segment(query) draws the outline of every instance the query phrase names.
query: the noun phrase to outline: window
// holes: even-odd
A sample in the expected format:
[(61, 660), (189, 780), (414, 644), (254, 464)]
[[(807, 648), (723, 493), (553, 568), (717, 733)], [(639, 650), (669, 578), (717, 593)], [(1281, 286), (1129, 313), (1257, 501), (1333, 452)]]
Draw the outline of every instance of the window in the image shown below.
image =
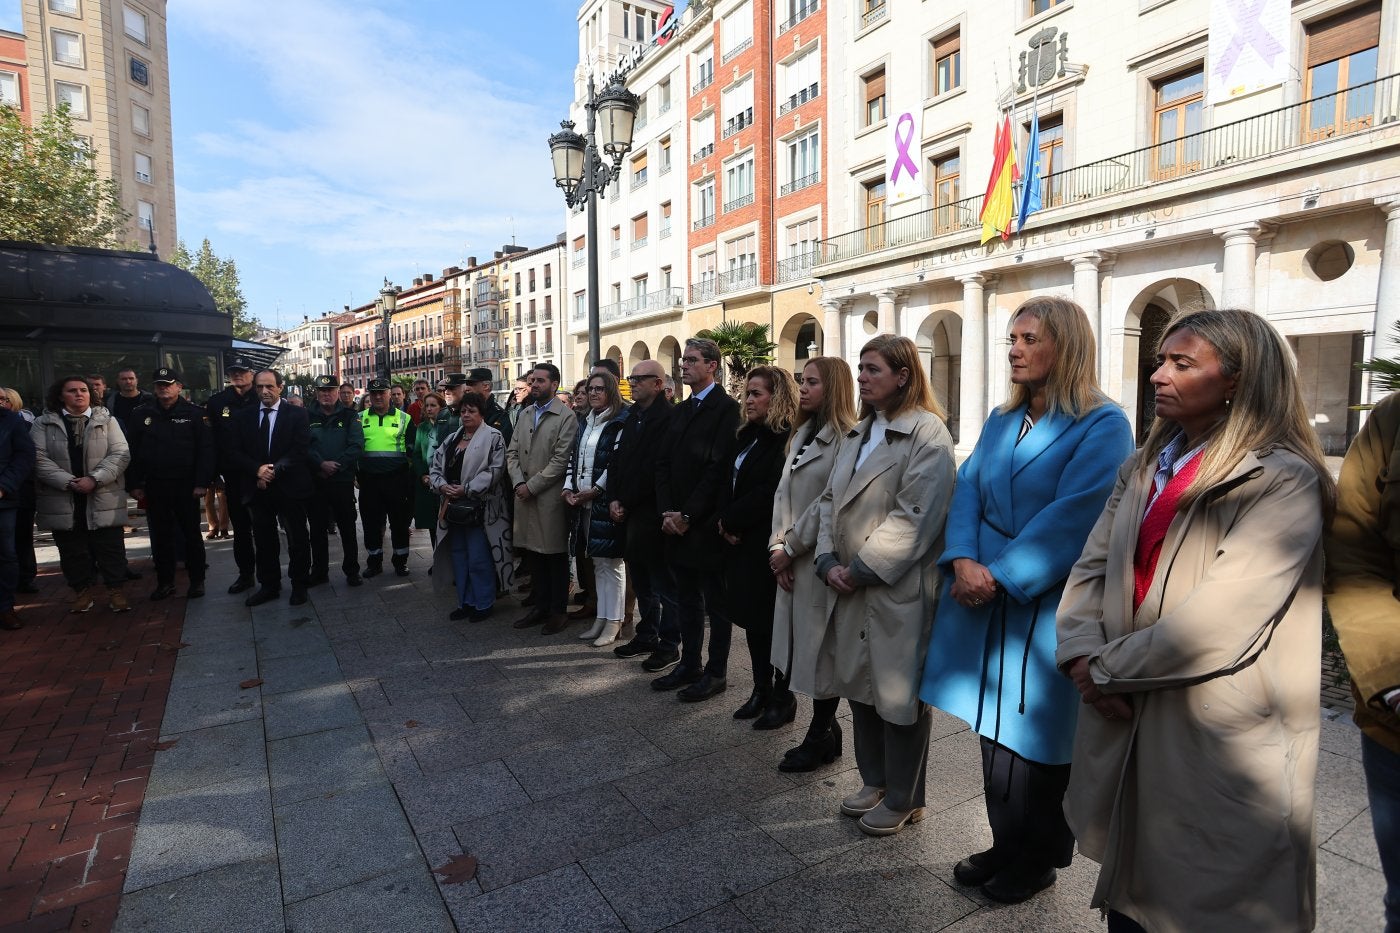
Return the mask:
[(527, 279), (528, 291), (533, 293), (536, 289), (536, 270), (532, 268), (528, 270)]
[(621, 225), (614, 225), (611, 230), (611, 256), (615, 258), (619, 256), (621, 252)]
[(725, 90), (722, 95), (721, 116), (724, 121), (723, 138), (728, 138), (753, 123), (753, 96), (754, 82), (749, 78)]
[(520, 272), (516, 272), (514, 276), (514, 288), (515, 294), (519, 295), (523, 291), (522, 286), (522, 276)]
[(1064, 0), (1027, 0), (1028, 4), (1028, 16), (1034, 16), (1046, 12), (1055, 6), (1057, 6)]
[(631, 18), (631, 8), (630, 4), (622, 4), (622, 34), (624, 38), (630, 38)]
[(134, 155), (136, 181), (144, 183), (150, 184), (152, 180), (152, 169), (151, 156), (139, 152)]
[[(543, 287), (547, 289), (552, 287), (552, 264), (546, 263), (543, 269)], [(545, 301), (549, 301), (547, 297)]]
[(55, 82), (55, 95), (60, 104), (68, 104), (72, 118), (86, 119), (88, 115), (87, 90), (86, 86), (62, 82)]
[(659, 234), (659, 239), (664, 239), (671, 235), (672, 226), (671, 222), (672, 208), (672, 203), (668, 201), (660, 204), (661, 216), (661, 222)]
[(582, 319), (586, 316), (587, 312), (586, 292), (579, 291), (574, 293), (573, 297), (574, 301), (574, 316), (575, 320)]
[(884, 248), (884, 231), (883, 224), (885, 220), (886, 186), (885, 181), (882, 177), (862, 184), (862, 192), (865, 209), (866, 237), (866, 246), (868, 250), (880, 249)]
[(573, 268), (578, 268), (586, 263), (585, 245), (585, 236), (578, 236), (573, 242), (571, 264)]
[(787, 256), (790, 258), (807, 257), (816, 250), (819, 239), (819, 222), (817, 218), (811, 218), (788, 226), (786, 232), (786, 242)]
[(713, 296), (713, 287), (717, 272), (717, 255), (713, 250), (697, 258), (697, 281), (703, 285), (709, 285), (709, 294)]
[(632, 279), (632, 294), (634, 298), (641, 299), (647, 295), (648, 291), (648, 275), (643, 274)]
[(1204, 78), (1202, 69), (1198, 66), (1191, 70), (1157, 82), (1154, 88), (1154, 112), (1153, 143), (1157, 150), (1153, 163), (1154, 180), (1168, 179), (1200, 169), (1201, 139), (1190, 134), (1199, 133), (1203, 127), (1203, 102)]
[(787, 163), (788, 183), (784, 184), (780, 190), (780, 196), (784, 195), (816, 183), (820, 177), (820, 156), (819, 131), (814, 130), (787, 143)]
[(667, 137), (660, 140), (660, 157), (659, 174), (665, 174), (671, 170), (671, 139)]
[(669, 291), (672, 287), (672, 267), (668, 265), (660, 268), (660, 272), (661, 286), (663, 290)]
[(543, 316), (543, 320), (547, 322), (552, 320), (552, 295), (546, 294), (544, 297)]
[(692, 88), (692, 93), (698, 93), (714, 81), (714, 66), (712, 50), (706, 49), (696, 60), (696, 82)]
[(780, 101), (778, 115), (782, 115), (817, 97), (819, 92), (820, 59), (818, 47), (814, 46), (791, 62), (780, 67), (778, 93)]
[(691, 137), (694, 142), (692, 162), (699, 161), (713, 153), (715, 140), (714, 129), (715, 122), (713, 113), (709, 113), (693, 121)]
[(56, 63), (77, 66), (82, 66), (83, 60), (82, 37), (77, 34), (58, 30), (52, 30), (52, 49), (53, 59)]
[(697, 230), (710, 225), (714, 223), (716, 210), (715, 195), (715, 185), (713, 180), (709, 180), (698, 186), (696, 190), (696, 206), (695, 215), (697, 219), (692, 228)]
[(1336, 15), (1307, 28), (1307, 68), (1304, 93), (1307, 100), (1303, 142), (1309, 142), (1370, 127), (1373, 121), (1375, 90), (1373, 83), (1378, 75), (1378, 50), (1381, 5), (1372, 3)]
[(611, 299), (613, 304), (619, 303), (621, 301), (622, 293), (622, 287), (620, 282), (616, 283), (613, 283), (611, 287)]
[(868, 127), (878, 124), (886, 119), (886, 78), (885, 71), (883, 67), (862, 78), (865, 105), (864, 114), (864, 126)]
[(56, 13), (75, 16), (80, 15), (78, 0), (48, 0), (48, 7), (51, 12)]
[(152, 230), (154, 221), (154, 205), (145, 201), (137, 201), (137, 208), (138, 226), (144, 230)]
[(636, 114), (634, 118), (634, 131), (645, 128), (648, 122), (648, 115), (647, 98), (643, 93), (640, 97)]
[(727, 165), (725, 171), (725, 199), (724, 210), (727, 212), (747, 206), (753, 202), (754, 168), (753, 156), (750, 154), (741, 160)]
[(0, 71), (0, 103), (16, 108), (20, 107), (19, 84), (19, 79), (16, 73), (5, 71)]
[(862, 28), (874, 25), (884, 19), (887, 14), (887, 0), (861, 0), (862, 10)]
[(132, 81), (138, 85), (145, 86), (149, 85), (149, 66), (143, 61), (135, 57), (131, 57), (129, 67), (130, 76)]
[(953, 207), (961, 197), (960, 168), (960, 153), (954, 152), (934, 158), (931, 162), (935, 212), (934, 217), (936, 232), (944, 232), (959, 228), (959, 219)]
[(640, 155), (633, 159), (630, 164), (631, 172), (631, 189), (634, 190), (641, 187), (647, 183), (647, 154), (644, 150)]
[(658, 88), (658, 95), (659, 101), (658, 114), (662, 114), (670, 110), (672, 105), (672, 87), (670, 78), (666, 78), (659, 83)]
[(961, 65), (960, 30), (955, 30), (931, 41), (932, 77), (931, 83), (932, 97), (944, 94), (961, 86)]
[(123, 24), (125, 34), (143, 44), (148, 44), (147, 21), (146, 15), (128, 5), (123, 5)]
[(1039, 127), (1039, 159), (1042, 181), (1042, 207), (1058, 206), (1064, 203), (1063, 189), (1065, 180), (1057, 174), (1063, 172), (1066, 168), (1064, 149), (1065, 128), (1062, 114), (1054, 114), (1041, 120)]
[(809, 15), (817, 10), (819, 6), (819, 0), (784, 0), (779, 6), (780, 10), (786, 12), (786, 19), (779, 25), (778, 30), (779, 35), (794, 27)]
[(756, 234), (749, 234), (726, 242), (724, 246), (727, 283), (729, 288), (745, 287), (756, 284)]
[(724, 18), (721, 25), (721, 42), (722, 62), (726, 62), (752, 45), (753, 33), (753, 16), (751, 3), (746, 1)]
[(133, 131), (139, 135), (148, 137), (151, 135), (150, 122), (150, 113), (149, 109), (141, 105), (134, 103), (132, 105), (132, 123)]
[(646, 245), (648, 238), (648, 215), (644, 213), (631, 219), (631, 234), (632, 248), (636, 249)]

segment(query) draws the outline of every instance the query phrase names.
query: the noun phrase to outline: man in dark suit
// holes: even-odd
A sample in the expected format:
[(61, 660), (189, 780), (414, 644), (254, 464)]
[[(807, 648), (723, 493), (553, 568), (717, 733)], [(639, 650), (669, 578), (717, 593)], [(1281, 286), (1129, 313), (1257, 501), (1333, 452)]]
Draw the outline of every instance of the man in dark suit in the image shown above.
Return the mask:
[[(682, 358), (683, 381), (691, 390), (690, 398), (676, 406), (656, 466), (656, 501), (660, 514), (666, 557), (675, 571), (682, 646), (680, 663), (667, 674), (651, 682), (654, 690), (680, 690), (679, 699), (698, 702), (725, 690), (731, 627), (725, 614), (723, 580), (719, 569), (720, 543), (714, 530), (717, 486), (722, 477), (716, 463), (739, 426), (739, 405), (716, 383), (720, 373), (720, 350), (713, 340), (694, 338), (687, 340)], [(707, 612), (712, 621), (708, 664), (701, 666)]]
[(234, 466), (236, 441), (234, 426), (240, 413), (259, 406), (258, 394), (252, 390), (253, 368), (251, 361), (241, 356), (233, 356), (226, 365), (225, 372), (229, 385), (209, 398), (205, 408), (215, 445), (216, 460), (225, 483), (225, 497), (233, 532), (233, 548), (238, 576), (227, 592), (235, 594), (254, 588), (256, 564), (252, 518), (247, 504), (254, 489), (252, 479)]
[(643, 668), (657, 674), (680, 660), (680, 631), (673, 573), (666, 560), (660, 513), (656, 501), (656, 453), (667, 435), (673, 413), (663, 394), (664, 369), (656, 360), (638, 361), (628, 379), (633, 403), (622, 428), (609, 484), (615, 493), (608, 506), (612, 520), (626, 523), (625, 554), (628, 579), (635, 593), (640, 617), (634, 639), (613, 649), (616, 656), (626, 659), (647, 653)]
[(265, 369), (256, 373), (252, 387), (260, 403), (238, 413), (234, 419), (234, 448), (229, 452), (236, 472), (242, 476), (251, 492), (250, 506), (252, 514), (259, 589), (246, 600), (246, 605), (255, 606), (274, 600), (280, 595), (281, 581), (279, 521), (287, 533), (289, 555), (288, 576), (292, 584), (291, 605), (305, 604), (310, 565), (310, 549), (306, 502), (315, 493), (309, 467), (310, 429), (307, 411), (282, 401), (283, 379), (277, 370)]

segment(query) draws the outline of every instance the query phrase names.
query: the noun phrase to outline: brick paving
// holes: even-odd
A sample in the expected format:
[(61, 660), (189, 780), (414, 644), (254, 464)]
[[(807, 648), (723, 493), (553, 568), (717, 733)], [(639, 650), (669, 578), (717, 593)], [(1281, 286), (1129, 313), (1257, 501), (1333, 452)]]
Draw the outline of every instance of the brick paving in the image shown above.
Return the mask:
[(144, 597), (150, 578), (127, 585), (134, 611), (117, 615), (106, 608), (104, 600), (84, 615), (67, 613), (68, 590), (56, 572), (39, 576), (40, 594), (23, 596), (18, 608), (26, 629), (0, 633), (0, 860), (0, 930), (106, 930), (114, 923), (180, 642), (184, 599), (150, 603)]

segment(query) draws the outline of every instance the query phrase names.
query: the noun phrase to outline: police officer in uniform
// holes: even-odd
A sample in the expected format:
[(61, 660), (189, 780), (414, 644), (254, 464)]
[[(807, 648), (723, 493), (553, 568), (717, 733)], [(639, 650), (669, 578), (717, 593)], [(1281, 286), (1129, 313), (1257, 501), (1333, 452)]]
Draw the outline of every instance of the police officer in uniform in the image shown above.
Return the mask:
[(252, 364), (243, 356), (234, 356), (225, 367), (225, 373), (230, 385), (211, 396), (206, 405), (206, 412), (214, 440), (218, 467), (224, 478), (228, 510), (234, 533), (234, 554), (239, 576), (227, 591), (233, 595), (253, 588), (255, 579), (256, 564), (251, 511), (249, 507), (253, 479), (232, 467), (231, 452), (234, 448), (234, 418), (242, 410), (258, 407), (259, 399), (252, 389), (254, 373)]
[(342, 568), (349, 586), (359, 586), (361, 582), (355, 524), (356, 513), (354, 484), (356, 467), (364, 451), (364, 433), (359, 414), (341, 403), (336, 380), (331, 375), (321, 375), (314, 380), (316, 404), (308, 409), (311, 435), (310, 460), (315, 492), (307, 504), (312, 558), (308, 587), (328, 583), (328, 534), (337, 528), (343, 548)]
[(460, 399), (465, 393), (469, 377), (464, 373), (450, 373), (439, 386), (447, 403), (438, 414), (434, 426), (436, 434), (435, 443), (441, 445), (460, 425), (460, 416), (458, 405)]
[(367, 557), (364, 577), (377, 576), (383, 570), (383, 536), (386, 517), (390, 528), (393, 566), (398, 576), (408, 576), (409, 539), (414, 489), (410, 454), (415, 434), (411, 419), (407, 412), (391, 406), (389, 381), (377, 378), (369, 382), (370, 407), (360, 414), (364, 438), (364, 453), (359, 462), (360, 509)]
[(171, 368), (160, 368), (154, 374), (154, 401), (135, 408), (128, 419), (128, 438), (132, 456), (126, 476), (127, 488), (139, 499), (145, 499), (157, 586), (149, 597), (153, 602), (175, 595), (176, 552), (181, 549), (189, 581), (187, 598), (203, 597), (206, 566), (205, 548), (200, 526), (202, 499), (216, 472), (213, 435), (203, 409), (182, 397), (182, 377)]
[(493, 375), (489, 369), (483, 368), (471, 369), (467, 376), (466, 391), (478, 394), (486, 400), (486, 407), (481, 412), (483, 422), (499, 431), (502, 435), (504, 443), (508, 445), (511, 438), (513, 427), (507, 411), (499, 404), (492, 393)]

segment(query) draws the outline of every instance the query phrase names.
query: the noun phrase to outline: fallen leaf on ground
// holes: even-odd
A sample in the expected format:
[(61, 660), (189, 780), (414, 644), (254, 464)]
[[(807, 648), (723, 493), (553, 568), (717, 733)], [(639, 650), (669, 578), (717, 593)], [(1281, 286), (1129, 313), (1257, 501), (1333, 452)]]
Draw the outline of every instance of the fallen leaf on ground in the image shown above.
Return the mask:
[(98, 793), (86, 799), (85, 802), (89, 804), (94, 804), (107, 802), (110, 798), (110, 795), (105, 793)]
[(120, 647), (121, 643), (117, 640), (98, 644), (97, 649), (101, 651), (113, 651)]
[(156, 751), (163, 751), (174, 747), (178, 743), (178, 739), (176, 740), (171, 740), (153, 743), (152, 749)]
[(453, 858), (443, 866), (433, 869), (433, 872), (443, 876), (442, 883), (447, 884), (461, 884), (474, 879), (477, 869), (478, 861), (476, 857), (464, 854)]
[(251, 678), (241, 682), (239, 685), (241, 689), (250, 689), (261, 685), (265, 682), (260, 678)]
[(409, 728), (416, 728), (420, 725), (419, 721), (410, 719), (405, 722), (405, 726)]

